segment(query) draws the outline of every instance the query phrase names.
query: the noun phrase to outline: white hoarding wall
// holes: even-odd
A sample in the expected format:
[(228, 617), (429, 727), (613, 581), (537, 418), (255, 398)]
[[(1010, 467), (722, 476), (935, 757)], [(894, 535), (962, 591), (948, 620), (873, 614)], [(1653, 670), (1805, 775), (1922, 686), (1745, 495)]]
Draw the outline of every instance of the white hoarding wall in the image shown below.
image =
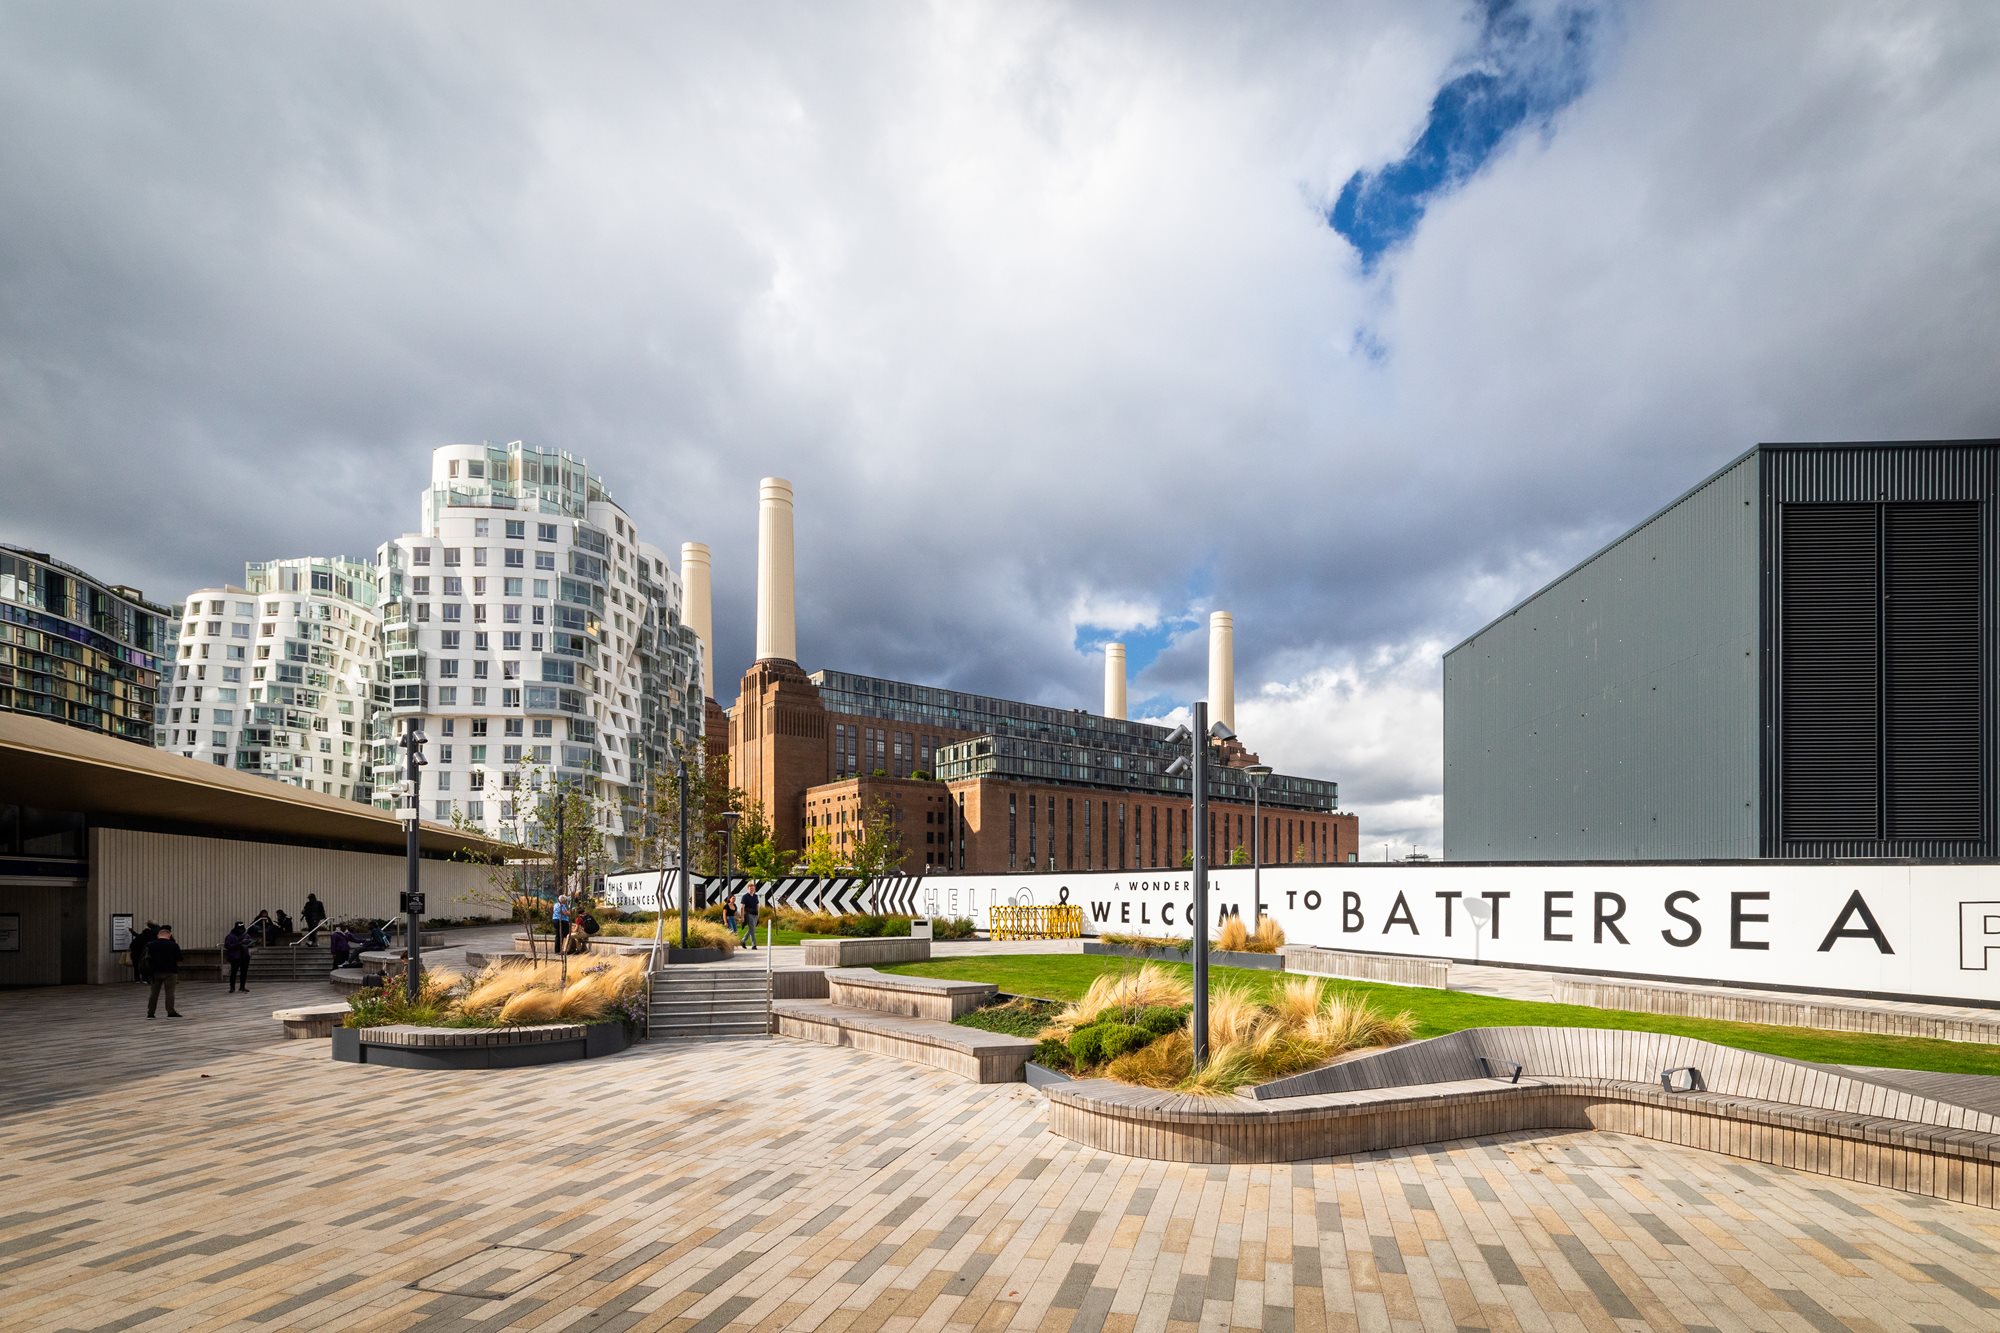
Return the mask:
[[(1265, 868), (1261, 875), (1263, 903), (1293, 943), (1359, 951), (1737, 984), (2000, 1003), (2000, 868), (1985, 865), (1819, 864), (1433, 865)], [(970, 916), (983, 930), (991, 905), (1073, 903), (1083, 906), (1087, 932), (1187, 936), (1192, 908), (1192, 872), (1158, 872), (931, 877), (919, 882), (915, 906), (934, 916)], [(1211, 872), (1210, 929), (1228, 914), (1252, 915), (1253, 871), (1229, 867)]]

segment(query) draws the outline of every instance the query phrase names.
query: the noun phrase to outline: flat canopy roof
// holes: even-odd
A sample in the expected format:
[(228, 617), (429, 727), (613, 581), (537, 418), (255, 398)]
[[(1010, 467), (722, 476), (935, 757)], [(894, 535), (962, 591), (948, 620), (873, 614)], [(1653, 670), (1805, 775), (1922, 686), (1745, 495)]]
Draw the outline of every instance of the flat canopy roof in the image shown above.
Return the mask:
[[(38, 717), (0, 711), (0, 802), (156, 823), (186, 825), (190, 834), (217, 833), (348, 844), (398, 852), (406, 847), (405, 825), (391, 814), (362, 803), (302, 789), (267, 777), (244, 773)], [(441, 854), (460, 852), (528, 858), (542, 855), (496, 839), (465, 834), (444, 825), (424, 821), (419, 837), (424, 851)]]

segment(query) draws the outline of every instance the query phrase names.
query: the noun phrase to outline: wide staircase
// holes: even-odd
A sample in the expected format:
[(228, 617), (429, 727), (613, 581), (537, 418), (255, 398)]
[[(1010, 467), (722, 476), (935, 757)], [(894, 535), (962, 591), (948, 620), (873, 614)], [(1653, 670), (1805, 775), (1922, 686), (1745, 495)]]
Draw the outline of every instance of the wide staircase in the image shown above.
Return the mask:
[(654, 973), (648, 1034), (655, 1039), (767, 1036), (770, 1030), (770, 982), (763, 967), (727, 967), (708, 965), (682, 965), (663, 968)]
[(314, 981), (324, 982), (332, 966), (330, 950), (323, 940), (315, 940), (295, 948), (284, 944), (252, 948), (249, 964), (249, 982)]

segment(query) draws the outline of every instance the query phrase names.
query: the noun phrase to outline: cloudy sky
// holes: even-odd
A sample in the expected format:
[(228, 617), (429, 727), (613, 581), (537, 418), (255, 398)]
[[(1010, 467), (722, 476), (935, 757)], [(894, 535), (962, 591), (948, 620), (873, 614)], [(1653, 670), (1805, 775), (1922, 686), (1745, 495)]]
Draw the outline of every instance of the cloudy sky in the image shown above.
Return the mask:
[(170, 601), (266, 557), (372, 550), (415, 524), (432, 446), (520, 437), (583, 454), (657, 543), (714, 546), (719, 681), (734, 681), (751, 654), (756, 479), (778, 473), (798, 487), (801, 658), (829, 666), (1095, 707), (1106, 637), (1132, 643), (1134, 707), (1163, 716), (1202, 690), (1207, 610), (1236, 613), (1240, 732), (1274, 764), (1339, 781), (1369, 843), (1440, 843), (1440, 653), (1509, 604), (1756, 441), (2000, 436), (2000, 4), (1923, 2), (1186, 4), (408, 5), (18, 3), (0, 6), (0, 534)]

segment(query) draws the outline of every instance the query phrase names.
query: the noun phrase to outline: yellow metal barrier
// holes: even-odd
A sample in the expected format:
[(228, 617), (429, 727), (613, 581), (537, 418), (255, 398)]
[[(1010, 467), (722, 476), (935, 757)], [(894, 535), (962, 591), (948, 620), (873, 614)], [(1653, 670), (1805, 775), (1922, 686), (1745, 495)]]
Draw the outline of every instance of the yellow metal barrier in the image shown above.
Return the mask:
[(1083, 917), (1081, 905), (1065, 904), (1049, 906), (1007, 906), (995, 905), (989, 908), (989, 936), (995, 940), (1065, 939), (1082, 938)]

